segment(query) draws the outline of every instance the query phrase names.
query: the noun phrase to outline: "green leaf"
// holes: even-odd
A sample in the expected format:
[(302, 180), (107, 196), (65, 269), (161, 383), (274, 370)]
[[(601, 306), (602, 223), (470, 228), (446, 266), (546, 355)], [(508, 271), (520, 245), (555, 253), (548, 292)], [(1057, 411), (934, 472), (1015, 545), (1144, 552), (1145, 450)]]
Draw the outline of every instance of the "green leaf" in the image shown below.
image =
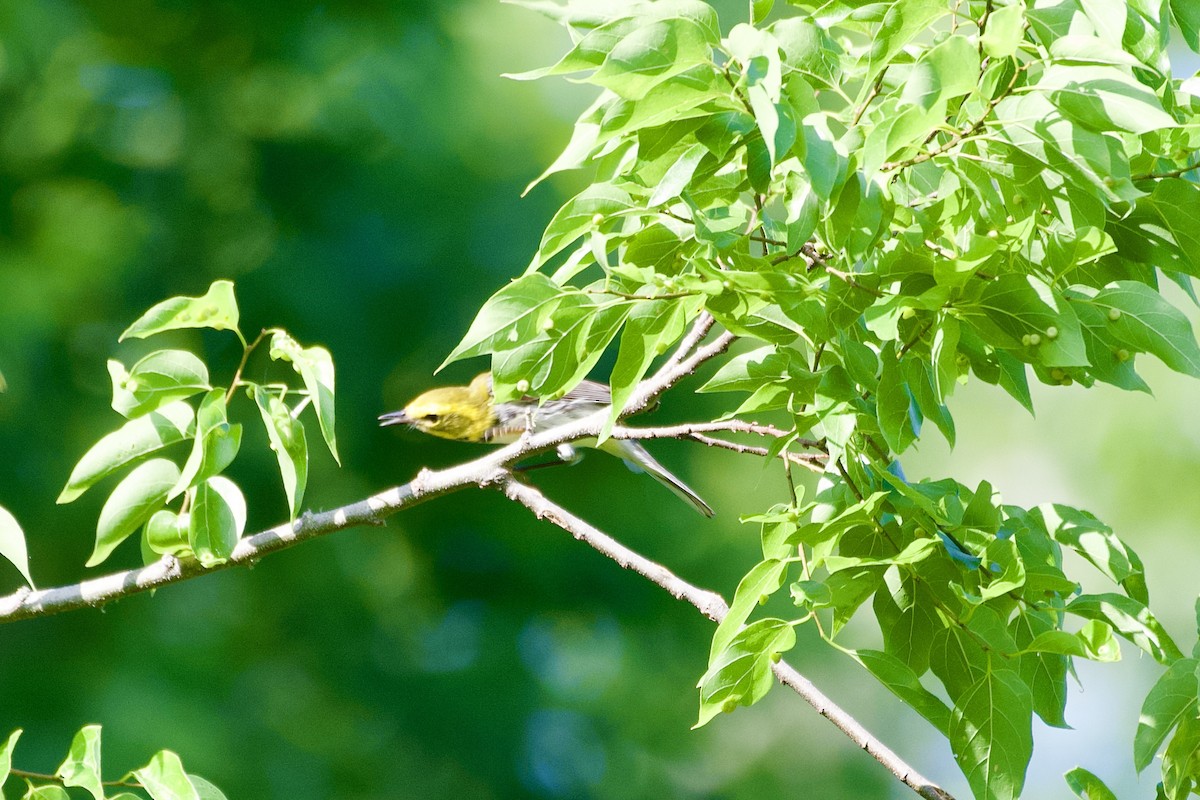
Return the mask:
[(241, 334), (238, 330), (239, 312), (234, 295), (234, 284), (228, 280), (217, 280), (211, 284), (205, 295), (198, 297), (174, 297), (159, 303), (152, 307), (120, 335), (119, 342), (129, 338), (145, 338), (164, 331), (188, 328), (209, 328), (217, 330), (234, 330), (241, 339)]
[(53, 784), (48, 784), (40, 786), (35, 786), (30, 784), (26, 793), (22, 796), (22, 800), (71, 800), (70, 796), (67, 791), (60, 786)]
[(1131, 260), (1146, 263), (1200, 277), (1200, 229), (1193, 224), (1200, 212), (1200, 186), (1183, 178), (1165, 178), (1157, 182), (1150, 196), (1139, 198), (1133, 211), (1126, 219), (1113, 221), (1110, 232), (1121, 253)]
[(57, 500), (59, 504), (71, 502), (104, 477), (143, 456), (193, 435), (195, 414), (188, 402), (176, 401), (128, 422), (119, 429), (104, 436), (88, 450), (76, 465)]
[(917, 36), (925, 31), (937, 20), (951, 12), (951, 8), (939, 0), (899, 0), (890, 4), (878, 30), (872, 38), (872, 44), (866, 55), (866, 67), (865, 78), (861, 92), (864, 96), (874, 83), (877, 73), (902, 51), (905, 46)]
[(188, 774), (188, 778), (198, 793), (200, 800), (227, 800), (225, 794), (213, 784), (200, 776), (193, 774)]
[(994, 59), (1007, 58), (1013, 55), (1024, 36), (1025, 12), (1024, 1), (995, 8), (987, 18), (986, 29), (979, 40), (986, 54)]
[(1038, 512), (1044, 521), (1047, 529), (1054, 540), (1072, 550), (1092, 564), (1096, 569), (1122, 587), (1129, 596), (1143, 604), (1149, 603), (1143, 564), (1139, 556), (1130, 548), (1106, 525), (1086, 511), (1059, 504), (1045, 504), (1038, 507)]
[(158, 350), (141, 359), (127, 372), (120, 362), (110, 359), (108, 367), (113, 387), (112, 408), (129, 419), (143, 415), (174, 401), (183, 399), (210, 389), (208, 371), (204, 363), (192, 353), (180, 350)]
[(952, 713), (949, 736), (954, 755), (976, 798), (991, 800), (1015, 800), (1020, 796), (1028, 763), (1032, 753), (1032, 701), (1029, 689), (1014, 671), (990, 669), (963, 694)]
[[(979, 305), (991, 327), (975, 315), (971, 318), (979, 327), (981, 335), (995, 345), (1013, 349), (1022, 348), (1031, 359), (1048, 367), (1085, 366), (1089, 364), (1079, 322), (1070, 305), (1040, 279), (1029, 275), (1007, 274), (987, 283), (980, 296)], [(1024, 338), (1038, 336), (1036, 345)]]
[(1186, 43), (1194, 52), (1200, 52), (1200, 6), (1190, 0), (1170, 0), (1170, 10), (1175, 23), (1179, 28)]
[(1119, 281), (1102, 290), (1091, 300), (1092, 304), (1106, 311), (1112, 336), (1125, 343), (1130, 350), (1151, 353), (1173, 370), (1194, 377), (1200, 377), (1200, 350), (1190, 323), (1185, 315), (1169, 303), (1153, 288), (1135, 281)]
[(7, 779), (11, 771), (12, 759), (12, 753), (18, 740), (23, 732), (23, 729), (16, 729), (11, 733), (3, 744), (0, 744), (0, 787)]
[(30, 587), (34, 587), (29, 568), (27, 549), (23, 530), (14, 516), (4, 507), (0, 506), (0, 555), (16, 567)]
[(456, 361), (493, 352), (499, 345), (531, 339), (541, 328), (543, 322), (567, 293), (564, 289), (543, 274), (534, 272), (517, 279), (496, 292), (482, 307), (463, 339), (439, 366), (438, 371)]
[(770, 13), (774, 4), (774, 0), (751, 0), (751, 15), (750, 20), (751, 24), (756, 25), (762, 22)]
[(1163, 754), (1162, 761), (1162, 789), (1158, 797), (1164, 797), (1168, 800), (1187, 800), (1200, 782), (1197, 766), (1200, 761), (1200, 724), (1194, 712), (1182, 719), (1175, 733)]
[(1093, 595), (1081, 595), (1066, 605), (1066, 611), (1086, 619), (1096, 619), (1108, 623), (1122, 636), (1149, 654), (1161, 663), (1168, 664), (1183, 657), (1177, 646), (1154, 616), (1145, 605), (1132, 598), (1110, 593)]
[(683, 152), (667, 171), (658, 183), (646, 205), (649, 209), (678, 197), (683, 190), (689, 185), (701, 161), (708, 154), (708, 150), (703, 144), (695, 143)]
[(1122, 131), (1140, 135), (1153, 131), (1178, 126), (1176, 120), (1163, 110), (1162, 103), (1150, 89), (1138, 81), (1124, 68), (1097, 64), (1081, 65), (1052, 64), (1045, 69), (1035, 88), (1039, 91), (1049, 93), (1054, 103), (1068, 116), (1096, 132)]
[(166, 459), (155, 458), (137, 466), (118, 484), (101, 509), (97, 529), (97, 537), (93, 552), (85, 565), (89, 567), (102, 563), (116, 547), (143, 524), (156, 511), (164, 505), (168, 493), (180, 477), (180, 471), (176, 464)]
[(688, 322), (694, 316), (702, 302), (701, 298), (688, 297), (684, 298), (651, 301), (638, 305), (629, 316), (622, 334), (617, 356), (610, 377), (612, 392), (612, 411), (601, 438), (605, 438), (637, 385), (645, 375), (654, 359), (663, 353), (682, 336)]
[(949, 627), (936, 632), (931, 643), (930, 668), (942, 683), (952, 701), (957, 703), (961, 698), (984, 674), (987, 668), (987, 655), (977, 642), (957, 627)]
[(634, 207), (633, 201), (628, 192), (608, 183), (592, 185), (566, 203), (555, 215), (545, 230), (539, 249), (530, 266), (531, 270), (537, 269), (555, 255), (590, 230), (595, 230), (606, 217), (618, 215)]
[(944, 735), (948, 734), (951, 713), (942, 700), (922, 686), (918, 675), (900, 659), (883, 652), (871, 650), (857, 650), (848, 652), (854, 658), (888, 689), (900, 699), (915, 710)]
[(985, 602), (991, 599), (1001, 597), (1024, 586), (1026, 577), (1025, 569), (1015, 541), (1011, 538), (1005, 539), (998, 538), (988, 542), (983, 552), (983, 568), (991, 573), (991, 577), (980, 587), (980, 599)]
[[(541, 332), (514, 348), (494, 353), (492, 367), (493, 393), (498, 402), (525, 395), (548, 399), (560, 396), (573, 387), (591, 371), (636, 305), (624, 300), (597, 305), (576, 296), (569, 302), (563, 302), (546, 321)], [(524, 381), (523, 389), (516, 388)]]
[(196, 791), (199, 795), (201, 800), (228, 800), (222, 790), (212, 785), (213, 784), (198, 775), (194, 775), (190, 772), (187, 776), (187, 780), (192, 782), (192, 786), (196, 787)]
[(144, 544), (152, 552), (158, 554), (183, 555), (192, 553), (189, 543), (189, 514), (180, 514), (167, 510), (156, 511), (147, 521), (144, 530), (145, 537)]
[(291, 518), (295, 518), (302, 503), (307, 480), (307, 446), (303, 424), (292, 416), (291, 411), (281, 399), (258, 386), (253, 386), (252, 392), (269, 438), (271, 448), (276, 455), (288, 503)]
[(205, 567), (223, 563), (228, 560), (245, 530), (247, 509), (244, 497), (238, 486), (224, 476), (209, 477), (195, 488), (188, 529), (188, 546)]
[(719, 713), (732, 711), (739, 705), (749, 706), (761, 699), (771, 687), (773, 681), (771, 666), (774, 657), (793, 648), (797, 639), (791, 623), (776, 619), (763, 619), (752, 623), (737, 633), (726, 648), (711, 657), (709, 668), (698, 684), (700, 691), (700, 709), (699, 720), (693, 728), (702, 727)]
[(1197, 714), (1197, 668), (1200, 662), (1192, 658), (1183, 658), (1171, 664), (1151, 689), (1143, 704), (1134, 740), (1134, 760), (1137, 771), (1141, 772), (1153, 761), (1162, 745), (1173, 730), (1186, 718), (1195, 718)]
[(201, 797), (187, 775), (177, 754), (167, 750), (163, 750), (153, 756), (148, 764), (133, 773), (153, 800), (201, 800)]
[(881, 354), (882, 369), (876, 399), (877, 415), (882, 433), (891, 451), (897, 455), (902, 453), (917, 439), (917, 432), (914, 428), (911, 410), (913, 400), (908, 388), (903, 379), (899, 362), (895, 355), (895, 342), (889, 342)]
[(1076, 796), (1085, 800), (1117, 800), (1116, 796), (1096, 775), (1081, 767), (1077, 767), (1064, 774), (1065, 780)]
[(726, 616), (714, 632), (710, 652), (710, 660), (727, 647), (762, 599), (776, 592), (786, 579), (788, 564), (777, 559), (768, 559), (754, 566), (740, 581), (732, 603)]
[(178, 481), (168, 494), (168, 501), (204, 479), (222, 472), (235, 459), (240, 447), (242, 428), (241, 424), (230, 424), (227, 418), (226, 397), (225, 390), (219, 388), (210, 391), (201, 401), (196, 416), (195, 436), (192, 450), (182, 470)]
[[(1031, 690), (1034, 711), (1047, 725), (1066, 729), (1070, 727), (1065, 720), (1064, 714), (1067, 697), (1066, 676), (1071, 663), (1069, 658), (1059, 653), (1044, 652), (1025, 652), (1019, 657), (1018, 670), (1020, 677)], [(1008, 625), (1015, 646), (1023, 652), (1040, 635), (1057, 631), (1058, 617), (1049, 612), (1023, 608)]]
[(101, 776), (101, 725), (89, 725), (82, 728), (74, 737), (66, 760), (60, 765), (55, 774), (61, 778), (66, 787), (80, 787), (86, 790), (97, 800), (104, 800), (105, 794)]
[(336, 445), (334, 399), (334, 387), (335, 377), (333, 360), (329, 351), (321, 346), (302, 347), (287, 333), (281, 330), (275, 332), (271, 340), (270, 357), (276, 360), (282, 359), (291, 363), (295, 371), (301, 376), (317, 415), (323, 437), (335, 461), (341, 464)]
[(1043, 652), (1090, 659), (1101, 662), (1114, 662), (1120, 660), (1120, 652), (1113, 637), (1112, 629), (1106, 623), (1095, 620), (1089, 620), (1081, 631), (1074, 633), (1061, 630), (1050, 630), (1040, 633), (1028, 644), (1022, 648), (1022, 652)]

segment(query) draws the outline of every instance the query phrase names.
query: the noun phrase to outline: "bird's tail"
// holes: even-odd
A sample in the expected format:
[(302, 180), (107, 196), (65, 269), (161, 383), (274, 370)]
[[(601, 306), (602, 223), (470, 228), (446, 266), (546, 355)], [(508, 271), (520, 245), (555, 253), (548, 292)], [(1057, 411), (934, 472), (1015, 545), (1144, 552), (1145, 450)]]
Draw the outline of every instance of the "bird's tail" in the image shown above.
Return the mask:
[(674, 493), (707, 517), (713, 517), (715, 512), (699, 495), (660, 463), (643, 447), (635, 441), (625, 440), (609, 439), (599, 448), (623, 459), (633, 468), (643, 470), (648, 473)]

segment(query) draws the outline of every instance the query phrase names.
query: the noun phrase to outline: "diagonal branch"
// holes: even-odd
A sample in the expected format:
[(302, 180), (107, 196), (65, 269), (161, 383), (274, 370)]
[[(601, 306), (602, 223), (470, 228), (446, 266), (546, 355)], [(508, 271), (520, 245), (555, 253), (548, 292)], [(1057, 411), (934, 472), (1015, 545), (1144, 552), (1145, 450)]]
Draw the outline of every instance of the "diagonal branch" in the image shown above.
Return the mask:
[[(548, 520), (623, 567), (641, 575), (666, 590), (675, 598), (689, 603), (714, 622), (721, 623), (728, 611), (728, 605), (720, 595), (688, 583), (665, 567), (642, 556), (578, 517), (550, 501), (535, 488), (508, 476), (495, 484), (508, 498), (525, 506), (539, 519)], [(771, 667), (778, 680), (790, 688), (913, 791), (929, 800), (954, 800), (951, 795), (915, 770), (818, 689), (806, 678), (785, 662), (779, 661)]]

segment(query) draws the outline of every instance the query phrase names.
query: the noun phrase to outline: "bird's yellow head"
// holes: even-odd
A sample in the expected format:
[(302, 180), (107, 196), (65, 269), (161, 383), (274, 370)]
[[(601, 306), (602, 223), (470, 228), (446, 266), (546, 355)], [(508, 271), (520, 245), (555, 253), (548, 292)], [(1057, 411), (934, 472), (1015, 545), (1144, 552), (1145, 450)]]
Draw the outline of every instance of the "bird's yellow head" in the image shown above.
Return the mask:
[(486, 432), (496, 424), (491, 395), (491, 375), (485, 372), (477, 376), (469, 386), (442, 387), (430, 390), (413, 399), (400, 411), (382, 415), (379, 419), (382, 426), (404, 424), (428, 434), (448, 439), (462, 441), (482, 441)]

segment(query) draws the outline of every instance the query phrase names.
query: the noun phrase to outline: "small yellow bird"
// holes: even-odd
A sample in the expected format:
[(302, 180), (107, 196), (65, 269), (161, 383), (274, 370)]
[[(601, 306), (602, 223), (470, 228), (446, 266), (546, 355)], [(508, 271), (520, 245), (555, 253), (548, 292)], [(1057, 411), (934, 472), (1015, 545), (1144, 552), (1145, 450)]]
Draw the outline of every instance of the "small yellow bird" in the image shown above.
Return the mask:
[[(493, 401), (491, 374), (486, 372), (475, 377), (468, 386), (443, 387), (430, 390), (413, 399), (401, 410), (379, 416), (380, 426), (405, 425), (434, 436), (459, 441), (505, 444), (516, 442), (530, 425), (535, 431), (542, 432), (580, 419), (611, 405), (611, 391), (607, 385), (585, 380), (562, 397), (539, 405), (537, 398), (525, 397), (515, 401), (497, 404)], [(711, 517), (715, 514), (710, 506), (691, 489), (656, 460), (637, 441), (609, 439), (599, 446), (595, 438), (577, 441), (580, 446), (596, 448), (621, 458), (634, 470), (645, 471), (706, 516)]]

